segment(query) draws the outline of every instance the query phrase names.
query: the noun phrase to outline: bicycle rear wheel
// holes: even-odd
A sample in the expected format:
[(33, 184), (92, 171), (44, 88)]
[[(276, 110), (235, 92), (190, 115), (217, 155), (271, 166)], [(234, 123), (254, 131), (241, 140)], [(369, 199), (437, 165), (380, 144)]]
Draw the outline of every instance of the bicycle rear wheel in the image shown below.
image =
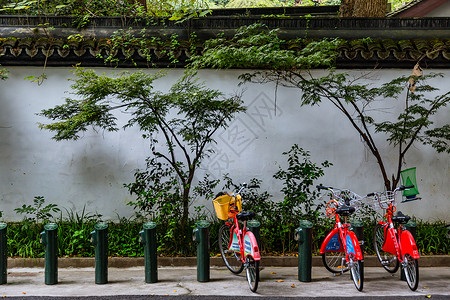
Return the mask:
[(224, 224), (219, 230), (219, 239), (218, 237), (219, 248), (222, 258), (226, 266), (232, 273), (237, 274), (241, 273), (244, 269), (244, 265), (240, 259), (239, 254), (232, 250), (229, 250), (230, 241), (231, 233), (231, 226)]
[(384, 235), (385, 226), (381, 225), (382, 224), (377, 224), (374, 229), (373, 236), (373, 242), (375, 251), (378, 258), (381, 264), (385, 270), (391, 273), (396, 273), (399, 267), (399, 262), (396, 256), (393, 254), (382, 250), (385, 238)]
[(419, 280), (419, 268), (417, 259), (415, 259), (409, 254), (405, 254), (403, 258), (403, 259), (406, 263), (406, 265), (403, 269), (407, 283), (409, 287), (413, 292), (417, 289)]
[(246, 259), (246, 275), (250, 290), (255, 293), (258, 287), (259, 277), (259, 261), (255, 261), (250, 255)]
[(349, 258), (350, 260), (350, 267), (351, 277), (358, 291), (362, 291), (363, 290), (364, 276), (364, 270), (363, 261), (359, 260), (354, 260), (353, 258)]

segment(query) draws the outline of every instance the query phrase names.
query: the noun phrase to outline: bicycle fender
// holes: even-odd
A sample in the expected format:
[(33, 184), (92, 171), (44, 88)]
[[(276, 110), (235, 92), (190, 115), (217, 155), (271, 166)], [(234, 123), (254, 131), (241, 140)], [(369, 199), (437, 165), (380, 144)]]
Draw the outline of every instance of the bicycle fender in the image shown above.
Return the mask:
[(258, 245), (256, 239), (254, 235), (251, 231), (247, 231), (244, 237), (244, 252), (245, 256), (249, 256), (248, 255), (252, 256), (255, 261), (257, 261), (261, 259), (261, 258)]
[(402, 256), (405, 254), (409, 254), (415, 259), (419, 259), (420, 257), (414, 238), (411, 233), (410, 231), (404, 230), (401, 235), (401, 242)]
[(384, 251), (395, 255), (398, 251), (399, 247), (398, 242), (396, 236), (396, 229), (392, 228), (388, 228), (388, 226), (385, 226), (384, 231), (384, 245), (383, 243), (382, 250)]
[(361, 260), (363, 259), (363, 255), (360, 247), (359, 242), (354, 232), (350, 231), (347, 234), (346, 240), (347, 254), (351, 254), (350, 253), (354, 254), (354, 255), (357, 260)]
[(337, 252), (342, 252), (344, 251), (343, 247), (340, 242), (339, 237), (338, 229), (334, 228), (326, 237), (321, 245), (320, 254), (322, 254), (326, 252), (332, 252), (330, 251)]

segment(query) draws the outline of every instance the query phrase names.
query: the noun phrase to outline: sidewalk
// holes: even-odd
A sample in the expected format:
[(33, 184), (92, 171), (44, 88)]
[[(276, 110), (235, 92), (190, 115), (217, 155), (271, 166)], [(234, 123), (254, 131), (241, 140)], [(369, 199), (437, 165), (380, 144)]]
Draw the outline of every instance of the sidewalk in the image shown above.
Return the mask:
[[(233, 275), (224, 267), (211, 267), (209, 282), (201, 283), (197, 281), (197, 271), (195, 266), (174, 267), (170, 266), (159, 266), (158, 271), (158, 282), (151, 284), (145, 283), (144, 270), (142, 266), (121, 268), (111, 267), (108, 270), (108, 283), (101, 285), (95, 284), (95, 271), (93, 267), (76, 268), (70, 267), (58, 269), (58, 285), (44, 285), (44, 268), (22, 268), (18, 267), (8, 268), (8, 283), (0, 286), (0, 297), (25, 296), (93, 296), (124, 295), (155, 295), (248, 296), (256, 296), (249, 289), (246, 281), (245, 272), (239, 275)], [(348, 273), (340, 276), (335, 276), (327, 271), (323, 266), (314, 266), (312, 272), (312, 282), (306, 283), (298, 281), (298, 267), (265, 266), (260, 274), (261, 278), (257, 295), (264, 296), (289, 297), (355, 297), (384, 298), (396, 296), (402, 297), (443, 295), (450, 300), (450, 267), (422, 267), (419, 259), (420, 271), (420, 281), (417, 291), (411, 292), (405, 281), (401, 281), (399, 273), (391, 275), (379, 267), (365, 267), (365, 279), (363, 292), (358, 292), (355, 288)]]

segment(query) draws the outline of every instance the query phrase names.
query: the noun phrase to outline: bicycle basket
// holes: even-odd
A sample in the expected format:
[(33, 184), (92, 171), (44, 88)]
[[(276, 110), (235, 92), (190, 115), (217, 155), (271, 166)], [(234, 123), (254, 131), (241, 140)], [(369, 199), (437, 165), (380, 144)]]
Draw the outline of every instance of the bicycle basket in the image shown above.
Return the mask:
[[(241, 198), (239, 194), (236, 198), (227, 194), (221, 196), (214, 199), (213, 202), (217, 217), (222, 220), (228, 220), (229, 218), (242, 211), (241, 202)], [(232, 211), (229, 210), (231, 209)]]
[(335, 194), (335, 199), (338, 203), (339, 206), (345, 204), (347, 199), (349, 201), (349, 205), (356, 208), (357, 210), (361, 209), (362, 203), (361, 205), (362, 198), (361, 196), (349, 190), (342, 190), (337, 194)]
[(377, 198), (376, 195), (373, 199), (374, 201), (373, 205), (374, 209), (378, 210), (379, 209), (386, 209), (391, 205), (389, 204), (395, 205), (395, 193), (391, 191), (386, 191), (381, 194), (379, 194)]

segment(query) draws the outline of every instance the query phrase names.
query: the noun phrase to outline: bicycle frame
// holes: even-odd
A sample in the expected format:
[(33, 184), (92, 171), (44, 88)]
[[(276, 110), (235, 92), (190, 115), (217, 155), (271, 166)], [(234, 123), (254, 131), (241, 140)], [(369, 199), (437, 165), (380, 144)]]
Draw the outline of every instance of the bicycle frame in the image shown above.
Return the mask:
[(415, 259), (419, 259), (420, 257), (415, 241), (412, 235), (408, 230), (404, 230), (403, 226), (400, 224), (397, 230), (393, 223), (392, 218), (395, 206), (391, 204), (387, 210), (386, 216), (387, 222), (380, 221), (379, 224), (384, 227), (384, 243), (382, 249), (383, 251), (388, 252), (397, 256), (397, 258), (401, 263), (403, 260), (403, 256), (406, 254), (412, 255), (410, 256)]
[[(336, 223), (334, 229), (329, 233), (321, 245), (320, 254), (327, 252), (345, 252), (345, 257), (347, 264), (349, 261), (349, 255), (353, 253), (355, 260), (363, 260), (363, 255), (360, 247), (359, 242), (354, 232), (349, 230), (349, 224), (347, 224), (346, 219), (344, 224), (341, 223), (339, 215), (335, 213), (335, 217)], [(342, 243), (339, 241), (343, 241)]]
[(240, 259), (244, 264), (246, 256), (250, 256), (256, 261), (261, 260), (259, 249), (256, 239), (253, 233), (247, 230), (246, 225), (246, 220), (243, 225), (242, 231), (240, 227), (238, 219), (234, 215), (233, 222), (234, 223), (226, 222), (227, 225), (231, 226), (230, 240), (230, 244), (228, 248), (230, 250), (240, 253)]

